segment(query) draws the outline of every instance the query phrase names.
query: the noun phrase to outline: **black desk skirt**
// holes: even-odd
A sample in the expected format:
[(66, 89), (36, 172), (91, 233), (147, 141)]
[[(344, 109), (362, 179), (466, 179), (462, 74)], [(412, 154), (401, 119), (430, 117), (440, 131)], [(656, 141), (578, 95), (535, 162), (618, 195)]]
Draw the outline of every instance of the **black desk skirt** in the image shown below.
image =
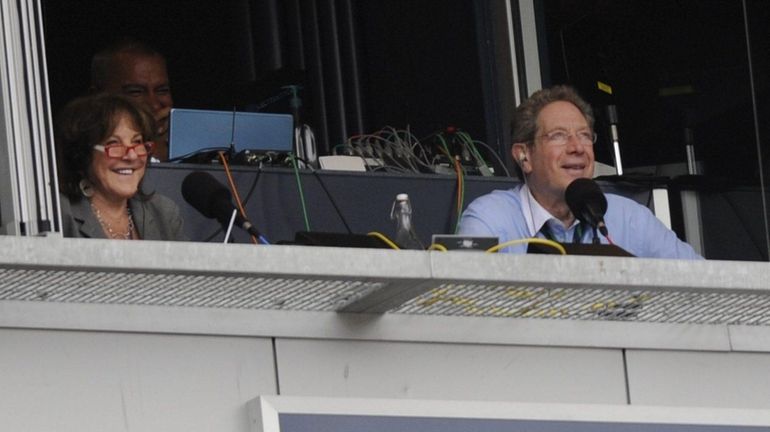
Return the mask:
[[(441, 233), (453, 233), (457, 217), (456, 209), (457, 179), (452, 175), (367, 173), (331, 171), (318, 171), (317, 175), (308, 170), (300, 170), (300, 177), (307, 208), (309, 230), (306, 225), (294, 170), (286, 168), (233, 167), (233, 176), (250, 220), (271, 242), (292, 241), (297, 231), (348, 232), (347, 225), (353, 233), (365, 234), (375, 230), (391, 238), (395, 233), (395, 222), (390, 220), (391, 206), (397, 194), (408, 193), (412, 202), (416, 229), (423, 243), (430, 244), (431, 235)], [(181, 185), (186, 175), (197, 170), (208, 171), (226, 186), (227, 180), (223, 169), (219, 166), (180, 164), (153, 164), (148, 170), (144, 184), (145, 190), (164, 194), (178, 203), (185, 221), (185, 232), (194, 241), (223, 241), (223, 235), (219, 225), (214, 219), (207, 219), (186, 203), (181, 196)], [(495, 189), (509, 189), (520, 183), (517, 179), (502, 177), (487, 177), (467, 176), (465, 182), (464, 208), (474, 199)], [(647, 206), (650, 201), (650, 187), (601, 183), (604, 190), (626, 196)], [(239, 242), (249, 242), (248, 236), (238, 231), (235, 238)]]

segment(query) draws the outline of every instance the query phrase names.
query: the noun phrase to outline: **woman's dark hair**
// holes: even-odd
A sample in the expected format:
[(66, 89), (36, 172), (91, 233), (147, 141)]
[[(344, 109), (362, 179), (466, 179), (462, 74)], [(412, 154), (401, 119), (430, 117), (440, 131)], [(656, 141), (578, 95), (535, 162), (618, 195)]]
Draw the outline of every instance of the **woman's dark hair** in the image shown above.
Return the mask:
[[(80, 181), (88, 178), (89, 169), (93, 160), (93, 147), (101, 143), (114, 132), (121, 117), (127, 115), (144, 140), (151, 141), (155, 139), (155, 122), (151, 113), (127, 97), (114, 94), (100, 93), (80, 97), (67, 104), (58, 117), (55, 139), (59, 174), (60, 191), (71, 199), (76, 200), (82, 197), (79, 185)], [(140, 182), (139, 195), (145, 197)]]

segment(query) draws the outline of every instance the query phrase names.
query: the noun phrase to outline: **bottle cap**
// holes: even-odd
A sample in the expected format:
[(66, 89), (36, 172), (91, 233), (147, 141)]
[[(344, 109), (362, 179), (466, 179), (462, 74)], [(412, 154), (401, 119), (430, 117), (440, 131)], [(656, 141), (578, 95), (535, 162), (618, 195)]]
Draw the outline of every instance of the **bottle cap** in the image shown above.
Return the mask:
[(399, 193), (398, 195), (397, 193), (396, 200), (399, 201), (409, 200), (408, 194), (404, 193)]

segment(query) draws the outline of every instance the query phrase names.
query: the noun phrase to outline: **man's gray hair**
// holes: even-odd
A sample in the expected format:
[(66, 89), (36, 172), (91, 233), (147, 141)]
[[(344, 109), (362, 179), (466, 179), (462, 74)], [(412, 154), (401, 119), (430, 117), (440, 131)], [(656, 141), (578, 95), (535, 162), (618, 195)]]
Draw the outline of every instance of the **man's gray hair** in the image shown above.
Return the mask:
[(565, 85), (559, 85), (544, 89), (538, 90), (520, 104), (515, 111), (512, 123), (512, 143), (526, 143), (530, 146), (533, 145), (535, 137), (537, 133), (537, 119), (542, 109), (549, 104), (554, 102), (561, 101), (572, 103), (584, 116), (588, 124), (589, 128), (593, 129), (594, 123), (594, 116), (591, 106), (584, 100), (579, 95), (573, 87)]

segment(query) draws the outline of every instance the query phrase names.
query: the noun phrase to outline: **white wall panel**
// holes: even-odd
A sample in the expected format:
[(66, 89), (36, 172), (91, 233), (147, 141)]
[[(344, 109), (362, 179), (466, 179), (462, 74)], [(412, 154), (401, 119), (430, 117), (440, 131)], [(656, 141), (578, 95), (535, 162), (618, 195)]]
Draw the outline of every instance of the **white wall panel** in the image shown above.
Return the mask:
[(625, 382), (621, 350), (453, 344), (421, 344), (390, 342), (344, 341), (293, 339), (278, 339), (276, 343), (281, 394), (295, 396), (373, 397), (459, 400), (485, 400), (547, 402), (569, 402), (626, 404)]
[(729, 353), (639, 350), (629, 350), (627, 354), (628, 374), (631, 404), (638, 405), (696, 406), (707, 407), (748, 408), (770, 408), (770, 354), (729, 352)]
[(259, 394), (275, 394), (275, 384), (272, 345), (269, 339), (114, 333), (0, 329), (0, 421), (3, 430), (14, 431), (215, 431), (248, 431), (246, 402)]

